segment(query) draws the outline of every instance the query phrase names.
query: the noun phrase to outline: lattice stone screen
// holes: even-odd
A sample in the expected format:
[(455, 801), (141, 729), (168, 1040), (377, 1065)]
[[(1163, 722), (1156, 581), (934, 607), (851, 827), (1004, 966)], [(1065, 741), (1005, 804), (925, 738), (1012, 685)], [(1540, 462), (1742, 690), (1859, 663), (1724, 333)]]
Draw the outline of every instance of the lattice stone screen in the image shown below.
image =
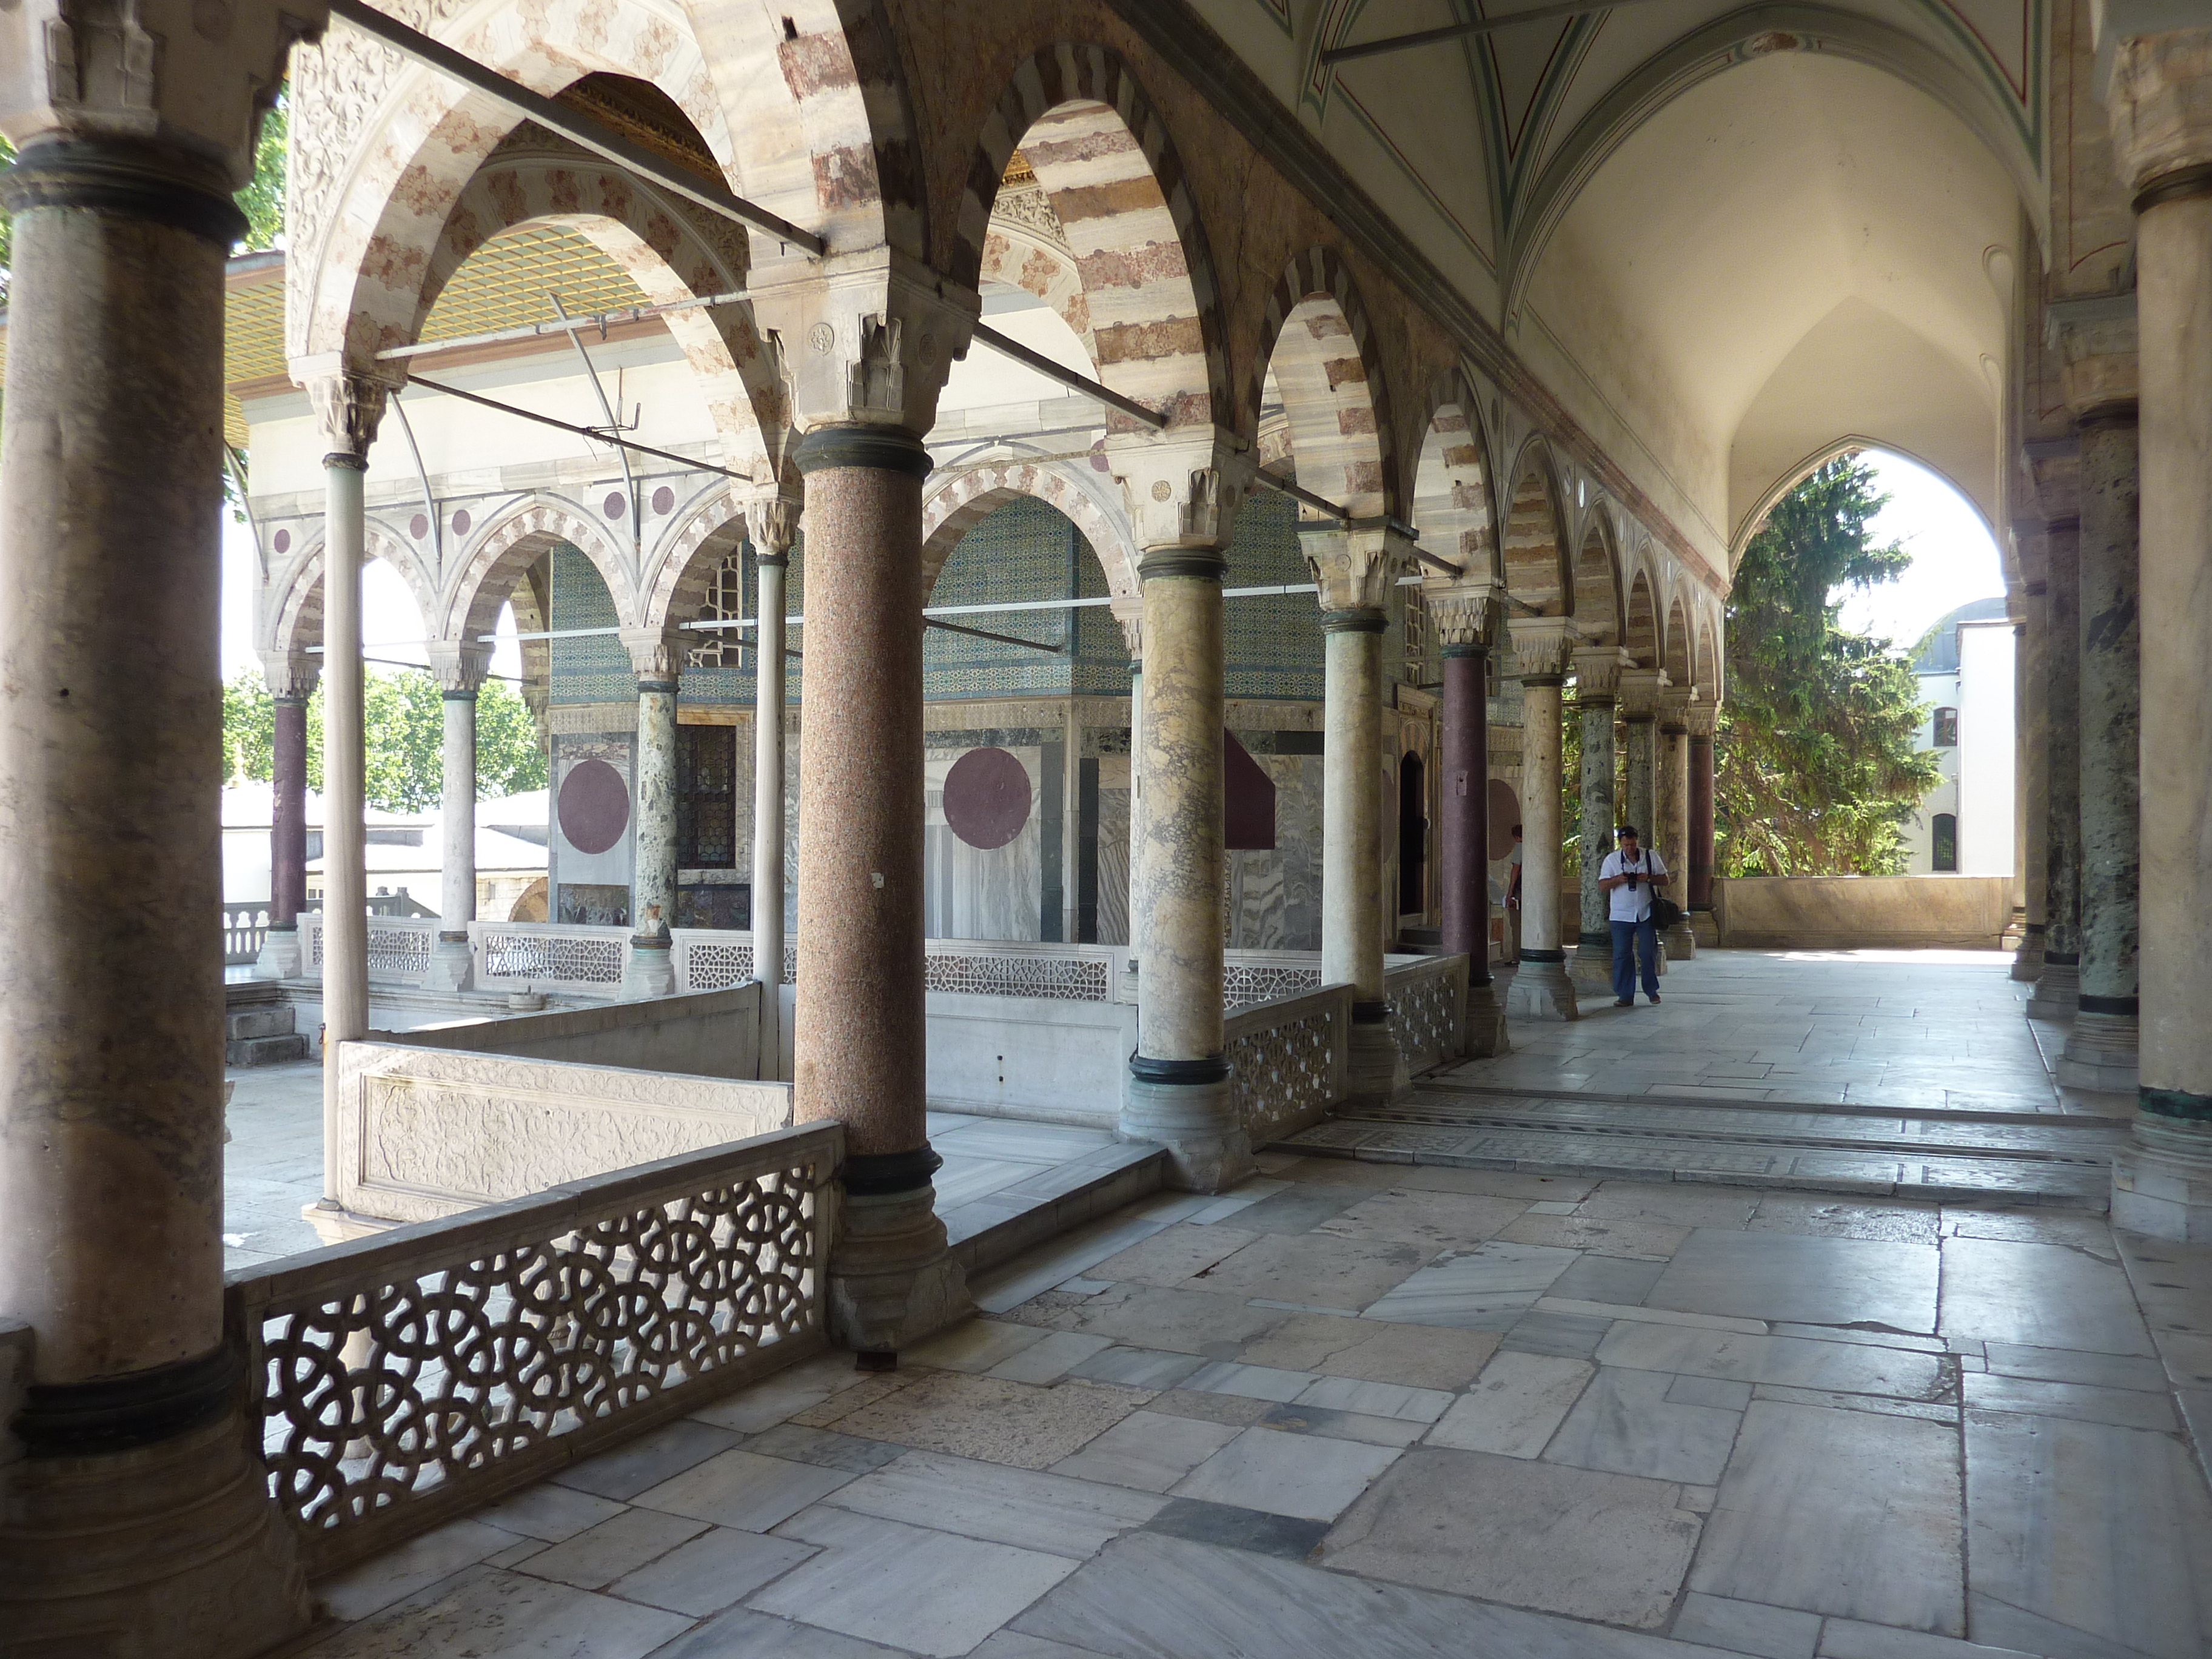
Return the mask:
[(1231, 1011), (1297, 994), (1319, 988), (1322, 980), (1317, 959), (1310, 964), (1241, 962), (1232, 957), (1224, 962), (1224, 1008)]
[(1253, 1147), (1258, 1148), (1318, 1121), (1344, 1095), (1346, 1079), (1352, 987), (1339, 985), (1248, 1008), (1231, 1017), (1225, 1029), (1232, 1095)]
[(418, 979), (428, 971), (435, 930), (434, 924), (402, 926), (371, 921), (367, 932), (367, 957), (368, 971), (372, 974)]
[(626, 964), (628, 929), (479, 925), (471, 929), (478, 950), (478, 977), (489, 986), (502, 981), (546, 988), (573, 988), (600, 995), (620, 989)]
[(560, 1466), (817, 1351), (823, 1342), (822, 1279), (829, 1237), (828, 1184), (842, 1155), (842, 1127), (817, 1123), (556, 1188), (542, 1194), (240, 1272), (228, 1280), (228, 1340), (242, 1351), (273, 1498), (301, 1537), (309, 1572), (325, 1572), (477, 1508)]
[(933, 991), (1083, 1001), (1109, 1001), (1111, 963), (1105, 957), (1000, 953), (932, 948), (925, 957), (925, 988)]
[(1395, 969), (1385, 975), (1385, 998), (1389, 1006), (1390, 1028), (1411, 1072), (1418, 1073), (1463, 1054), (1468, 961), (1464, 956), (1431, 959), (1414, 967)]

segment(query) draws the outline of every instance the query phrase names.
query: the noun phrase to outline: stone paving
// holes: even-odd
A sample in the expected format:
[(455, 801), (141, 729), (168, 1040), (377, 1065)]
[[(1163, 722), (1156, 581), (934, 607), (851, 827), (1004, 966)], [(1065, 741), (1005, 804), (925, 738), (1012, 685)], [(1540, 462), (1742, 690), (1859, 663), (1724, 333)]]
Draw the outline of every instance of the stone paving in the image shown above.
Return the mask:
[(1724, 1652), (1784, 1659), (2200, 1658), (2212, 1644), (2212, 1503), (2187, 1432), (2212, 1432), (2212, 1251), (2125, 1243), (2094, 1216), (1266, 1156), (1264, 1174), (1224, 1198), (1161, 1194), (1017, 1261), (976, 1287), (984, 1312), (874, 1376), (836, 1355), (811, 1361), (320, 1587), (337, 1621), (295, 1650), (319, 1659), (880, 1659), (888, 1655), (1127, 1659), (1697, 1659)]

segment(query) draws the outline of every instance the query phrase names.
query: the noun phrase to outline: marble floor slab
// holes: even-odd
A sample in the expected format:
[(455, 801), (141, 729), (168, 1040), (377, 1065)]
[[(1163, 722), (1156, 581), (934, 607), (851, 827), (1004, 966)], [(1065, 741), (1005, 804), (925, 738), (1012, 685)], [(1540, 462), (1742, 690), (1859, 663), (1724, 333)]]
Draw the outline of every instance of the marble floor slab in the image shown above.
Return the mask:
[(1150, 1520), (1164, 1502), (1118, 1486), (919, 1451), (910, 1453), (830, 1495), (827, 1502), (840, 1509), (1079, 1559), (1087, 1559), (1113, 1538)]
[(1236, 1425), (1139, 1411), (1104, 1431), (1073, 1456), (1054, 1466), (1054, 1474), (1163, 1494), (1236, 1437), (1241, 1430)]
[(1346, 1441), (1304, 1437), (1256, 1427), (1245, 1430), (1171, 1489), (1173, 1495), (1319, 1521), (1334, 1520), (1399, 1454), (1396, 1449)]
[(589, 1659), (643, 1659), (684, 1633), (692, 1621), (684, 1615), (623, 1601), (552, 1582), (486, 1566), (469, 1569), (362, 1623), (351, 1626), (309, 1649), (315, 1659), (531, 1659), (559, 1652), (589, 1656)]
[(1755, 1400), (1745, 1413), (1740, 1443), (1720, 1486), (1689, 1584), (1702, 1593), (1954, 1637), (1965, 1637), (1963, 1497), (1956, 1431), (1916, 1419)]
[(2057, 1244), (1960, 1237), (1945, 1246), (1942, 1329), (1947, 1334), (2017, 1345), (2127, 1355), (2150, 1355), (2155, 1352), (2123, 1268)]
[(1542, 1455), (1547, 1460), (1586, 1468), (1696, 1485), (1717, 1485), (1726, 1468), (1741, 1420), (1739, 1409), (1676, 1401), (1672, 1391), (1677, 1379), (1665, 1373), (1631, 1370), (1602, 1366), (1585, 1389)]
[(1936, 1327), (1940, 1254), (1936, 1245), (1760, 1231), (1700, 1228), (1679, 1248), (1644, 1300), (1650, 1307), (1828, 1325), (1876, 1325), (1905, 1331), (1933, 1332)]
[(690, 1470), (637, 1495), (639, 1506), (715, 1524), (763, 1533), (855, 1478), (852, 1472), (763, 1456), (739, 1449), (723, 1452)]
[(1616, 1325), (1597, 1352), (1600, 1363), (1632, 1369), (1676, 1372), (1741, 1381), (1923, 1400), (1936, 1398), (1948, 1386), (1945, 1361), (1935, 1354), (1855, 1343), (1822, 1341), (1808, 1338), (1713, 1331), (1691, 1327), (1623, 1322)]
[(816, 1547), (732, 1528), (714, 1528), (650, 1563), (615, 1581), (608, 1589), (623, 1599), (698, 1617), (717, 1613), (814, 1555)]
[(1419, 1270), (1364, 1310), (1365, 1317), (1376, 1320), (1472, 1328), (1506, 1329), (1577, 1260), (1571, 1250), (1494, 1241)]
[(1430, 1446), (1531, 1459), (1540, 1457), (1597, 1369), (1581, 1359), (1521, 1353), (1509, 1349), (1494, 1357), (1474, 1385), (1447, 1409), (1425, 1439)]

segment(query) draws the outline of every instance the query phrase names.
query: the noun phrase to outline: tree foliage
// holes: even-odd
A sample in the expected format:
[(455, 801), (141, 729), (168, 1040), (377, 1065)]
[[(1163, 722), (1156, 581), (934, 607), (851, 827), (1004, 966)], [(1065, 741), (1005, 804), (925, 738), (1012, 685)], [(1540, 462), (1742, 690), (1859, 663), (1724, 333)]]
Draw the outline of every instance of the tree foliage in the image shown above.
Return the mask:
[(1906, 853), (1898, 831), (1938, 777), (1937, 760), (1912, 746), (1923, 712), (1910, 665), (1883, 639), (1839, 627), (1840, 602), (1849, 592), (1896, 579), (1912, 558), (1899, 544), (1874, 545), (1867, 525), (1888, 499), (1876, 491), (1872, 470), (1853, 454), (1819, 467), (1774, 507), (1736, 570), (1727, 614), (1727, 693), (1717, 738), (1717, 866), (1722, 875), (1892, 873), (1902, 869)]
[[(442, 797), (443, 698), (438, 681), (426, 671), (369, 672), (365, 674), (365, 794), (370, 805), (392, 811), (419, 811), (438, 805)], [(532, 717), (522, 697), (504, 681), (487, 680), (477, 699), (477, 793), (488, 800), (546, 787), (546, 760)], [(274, 702), (260, 673), (246, 670), (224, 685), (225, 771), (233, 777), (268, 782), (273, 776)], [(313, 790), (322, 789), (322, 688), (318, 685), (307, 709), (307, 781)]]

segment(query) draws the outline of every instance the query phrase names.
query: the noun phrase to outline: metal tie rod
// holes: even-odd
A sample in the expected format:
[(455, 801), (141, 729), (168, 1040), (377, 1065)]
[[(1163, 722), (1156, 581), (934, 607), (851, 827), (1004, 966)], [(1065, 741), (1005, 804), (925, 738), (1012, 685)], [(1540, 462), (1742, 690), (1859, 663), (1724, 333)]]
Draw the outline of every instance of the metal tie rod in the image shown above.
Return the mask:
[[(1348, 525), (1354, 522), (1353, 515), (1343, 506), (1271, 475), (1263, 469), (1255, 471), (1253, 476), (1258, 483)], [(1465, 568), (1419, 546), (1408, 528), (1392, 520), (1389, 526), (1405, 534), (1415, 557), (1441, 571), (1456, 576), (1465, 574)]]
[(328, 0), (331, 13), (409, 57), (507, 105), (571, 142), (696, 204), (820, 258), (826, 250), (823, 240), (773, 213), (656, 156), (641, 146), (359, 0)]
[(1158, 430), (1169, 425), (1170, 417), (1062, 365), (980, 322), (975, 323), (972, 338), (1042, 374)]
[(1537, 8), (1530, 10), (1459, 23), (1376, 40), (1326, 49), (1318, 59), (1324, 67), (1333, 67), (1344, 63), (1457, 39), (1489, 34), (1519, 24), (1570, 19), (1607, 11), (1623, 5), (1638, 3), (1639, 0), (1569, 0), (1565, 3)]
[(489, 332), (390, 348), (375, 354), (378, 361), (394, 361), (511, 342), (586, 332), (596, 328), (604, 336), (610, 329), (636, 322), (654, 320), (686, 310), (718, 308), (747, 301), (750, 296), (744, 289), (676, 301), (623, 308), (584, 316), (551, 319)]
[(522, 419), (678, 464), (688, 470), (708, 471), (748, 484), (757, 482), (752, 476), (623, 438), (599, 429), (576, 425), (410, 374), (407, 382)]

